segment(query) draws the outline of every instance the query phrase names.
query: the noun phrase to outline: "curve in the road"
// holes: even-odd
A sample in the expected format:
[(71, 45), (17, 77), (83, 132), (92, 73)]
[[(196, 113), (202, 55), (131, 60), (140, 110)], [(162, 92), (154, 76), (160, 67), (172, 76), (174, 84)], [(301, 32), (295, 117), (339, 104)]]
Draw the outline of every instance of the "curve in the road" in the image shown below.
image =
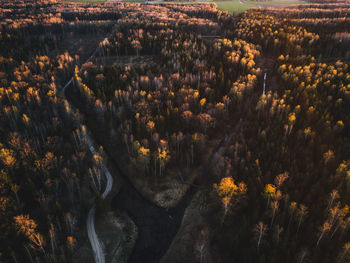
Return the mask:
[[(95, 230), (95, 204), (90, 210), (88, 215), (87, 222), (87, 227), (88, 237), (93, 250), (94, 258), (96, 263), (105, 263), (105, 257), (103, 245), (101, 241), (99, 240)], [(102, 194), (102, 199), (105, 199), (112, 189), (113, 182), (113, 178), (110, 173), (106, 166), (102, 163), (102, 168), (106, 177), (107, 181), (105, 189), (103, 193)], [(92, 141), (90, 137), (85, 132), (85, 138), (89, 149), (92, 154), (96, 154), (96, 150)]]
[(94, 256), (94, 259), (96, 263), (105, 263), (105, 258), (102, 244), (98, 238), (97, 234), (96, 233), (94, 225), (95, 225), (95, 204), (90, 210), (87, 219), (87, 228), (88, 236), (90, 243), (91, 244)]
[[(97, 234), (95, 230), (95, 212), (96, 208), (94, 204), (88, 213), (87, 222), (87, 231), (89, 240), (93, 251), (94, 259), (96, 263), (105, 263), (105, 256), (103, 244), (98, 238)], [(107, 167), (102, 163), (102, 169), (106, 178), (106, 186), (104, 191), (101, 196), (104, 200), (112, 189), (113, 183), (113, 178)], [(84, 136), (85, 134), (86, 143), (89, 149), (92, 154), (96, 154), (96, 150), (93, 141), (85, 131)], [(73, 76), (66, 84), (62, 89), (62, 93), (64, 98), (68, 103), (68, 107), (72, 108), (72, 106), (67, 99), (65, 95), (65, 91), (68, 86), (73, 82)], [(89, 62), (97, 53), (100, 47), (100, 44), (93, 53), (87, 60), (85, 63)], [(105, 38), (104, 41), (109, 39)], [(80, 71), (83, 69), (81, 67)], [(82, 124), (79, 125), (82, 126)]]

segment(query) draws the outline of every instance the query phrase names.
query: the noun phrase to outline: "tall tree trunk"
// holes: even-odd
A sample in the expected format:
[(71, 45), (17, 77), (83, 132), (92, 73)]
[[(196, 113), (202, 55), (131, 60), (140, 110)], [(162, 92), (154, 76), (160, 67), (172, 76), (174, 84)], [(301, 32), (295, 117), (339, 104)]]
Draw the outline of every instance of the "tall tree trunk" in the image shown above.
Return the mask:
[(295, 233), (298, 233), (300, 228), (301, 223), (303, 216), (304, 215), (301, 215), (299, 220), (298, 225), (297, 232)]
[(317, 248), (323, 236), (325, 231), (323, 230), (320, 235), (316, 245), (316, 249)]
[(27, 252), (30, 259), (31, 263), (33, 263), (32, 255), (31, 254), (27, 246), (25, 246), (25, 248)]
[(273, 209), (273, 214), (270, 226), (270, 228), (272, 228), (274, 220), (275, 215), (275, 211), (277, 210)]

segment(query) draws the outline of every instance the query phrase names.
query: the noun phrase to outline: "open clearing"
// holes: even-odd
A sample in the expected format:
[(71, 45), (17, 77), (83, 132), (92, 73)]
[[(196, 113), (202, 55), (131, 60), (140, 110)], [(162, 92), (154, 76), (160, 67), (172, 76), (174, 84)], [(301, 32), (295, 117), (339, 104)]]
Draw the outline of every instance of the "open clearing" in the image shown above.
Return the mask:
[(246, 1), (235, 0), (233, 1), (214, 1), (217, 5), (219, 10), (226, 11), (230, 13), (240, 13), (245, 11), (251, 8), (264, 7), (270, 6), (271, 5), (275, 6), (282, 5), (280, 6), (293, 5), (304, 4), (307, 2), (299, 1), (268, 1), (264, 2)]

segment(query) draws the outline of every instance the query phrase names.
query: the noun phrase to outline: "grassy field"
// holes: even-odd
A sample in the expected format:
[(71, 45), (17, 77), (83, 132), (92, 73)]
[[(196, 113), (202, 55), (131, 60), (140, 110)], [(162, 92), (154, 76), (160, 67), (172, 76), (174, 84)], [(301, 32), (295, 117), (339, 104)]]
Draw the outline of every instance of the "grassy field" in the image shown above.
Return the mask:
[(219, 10), (227, 11), (230, 13), (235, 13), (235, 14), (243, 12), (251, 8), (270, 5), (272, 6), (274, 5), (278, 6), (279, 5), (291, 5), (300, 4), (304, 4), (307, 2), (299, 1), (269, 1), (263, 2), (247, 1), (233, 0), (231, 1), (214, 1), (217, 5)]
[(215, 1), (219, 10), (226, 11), (227, 11), (230, 13), (240, 13), (245, 11), (248, 9), (257, 6), (253, 3), (243, 3), (238, 0), (234, 0), (236, 1)]
[[(219, 9), (223, 11), (227, 11), (230, 13), (237, 14), (245, 11), (251, 8), (255, 8), (261, 6), (271, 6), (276, 5), (274, 6), (283, 5), (289, 5), (306, 4), (306, 2), (302, 1), (293, 0), (288, 0), (282, 1), (284, 0), (270, 1), (262, 2), (234, 0), (222, 1), (209, 0), (205, 2), (213, 2), (217, 4), (218, 8)], [(102, 3), (108, 1), (106, 0), (64, 0), (64, 2), (71, 2), (92, 3)], [(145, 2), (145, 0), (121, 0), (124, 2)], [(173, 2), (169, 2), (172, 3), (194, 3), (192, 2), (175, 1)]]

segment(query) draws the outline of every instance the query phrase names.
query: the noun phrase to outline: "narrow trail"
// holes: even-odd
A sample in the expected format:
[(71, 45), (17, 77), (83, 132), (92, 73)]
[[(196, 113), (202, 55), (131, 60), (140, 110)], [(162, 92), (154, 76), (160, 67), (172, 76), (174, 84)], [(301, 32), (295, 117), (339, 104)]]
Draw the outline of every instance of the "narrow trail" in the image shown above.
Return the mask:
[[(95, 230), (95, 210), (96, 208), (94, 204), (88, 213), (87, 222), (87, 231), (89, 240), (93, 251), (94, 259), (96, 263), (105, 263), (105, 257), (103, 243), (99, 240)], [(107, 167), (102, 163), (102, 169), (106, 178), (106, 186), (104, 191), (101, 196), (104, 200), (112, 189), (113, 183), (113, 178)], [(85, 131), (84, 135), (87, 145), (89, 149), (92, 154), (96, 154), (96, 149), (95, 149), (93, 141), (89, 135)], [(63, 95), (66, 88), (71, 84), (73, 79), (72, 79), (63, 87)], [(68, 107), (72, 107), (70, 103)], [(66, 99), (68, 103), (70, 102)], [(79, 125), (82, 126), (82, 124)]]
[(268, 54), (262, 55), (257, 59), (256, 64), (256, 65), (262, 69), (263, 73), (263, 84), (262, 91), (261, 89), (262, 94), (266, 94), (269, 91), (276, 91), (278, 88), (278, 82), (277, 77), (274, 71), (275, 64), (277, 59), (273, 56)]
[[(88, 237), (93, 250), (94, 258), (96, 263), (105, 263), (105, 257), (103, 243), (99, 240), (95, 230), (95, 205), (93, 205), (89, 212), (87, 220), (87, 227)], [(113, 178), (110, 173), (106, 166), (102, 163), (101, 165), (107, 180), (105, 189), (103, 193), (102, 194), (102, 199), (105, 199), (112, 189), (113, 183)], [(96, 150), (90, 137), (85, 133), (85, 136), (86, 142), (92, 154), (96, 154)]]

